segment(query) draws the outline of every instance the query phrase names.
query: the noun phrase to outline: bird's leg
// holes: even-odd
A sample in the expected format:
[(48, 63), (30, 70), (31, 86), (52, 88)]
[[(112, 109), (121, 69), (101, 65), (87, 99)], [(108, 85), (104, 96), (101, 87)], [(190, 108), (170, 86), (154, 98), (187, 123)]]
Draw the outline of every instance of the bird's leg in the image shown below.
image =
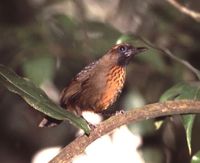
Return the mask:
[(86, 122), (90, 129), (93, 130), (96, 128), (96, 125), (93, 124), (87, 120), (81, 115), (81, 116)]
[(91, 123), (86, 120), (86, 121), (88, 125), (91, 130), (94, 130), (97, 126)]

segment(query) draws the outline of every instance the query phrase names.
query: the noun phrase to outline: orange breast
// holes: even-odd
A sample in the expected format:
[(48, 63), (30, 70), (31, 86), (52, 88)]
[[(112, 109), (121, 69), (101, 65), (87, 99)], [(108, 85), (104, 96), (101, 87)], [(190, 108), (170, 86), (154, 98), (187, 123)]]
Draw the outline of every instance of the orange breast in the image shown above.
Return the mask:
[(101, 96), (101, 100), (99, 102), (99, 109), (104, 110), (106, 109), (116, 101), (117, 97), (121, 92), (123, 85), (124, 85), (126, 72), (125, 68), (120, 66), (115, 66), (111, 68), (107, 75), (106, 87)]

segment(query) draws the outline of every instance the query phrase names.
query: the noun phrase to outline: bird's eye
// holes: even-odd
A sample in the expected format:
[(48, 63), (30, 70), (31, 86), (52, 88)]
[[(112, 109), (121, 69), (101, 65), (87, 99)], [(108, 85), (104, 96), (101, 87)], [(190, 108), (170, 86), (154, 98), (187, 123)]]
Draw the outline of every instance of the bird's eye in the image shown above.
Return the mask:
[(124, 53), (125, 52), (126, 52), (128, 48), (126, 47), (128, 46), (121, 46), (120, 45), (119, 50)]

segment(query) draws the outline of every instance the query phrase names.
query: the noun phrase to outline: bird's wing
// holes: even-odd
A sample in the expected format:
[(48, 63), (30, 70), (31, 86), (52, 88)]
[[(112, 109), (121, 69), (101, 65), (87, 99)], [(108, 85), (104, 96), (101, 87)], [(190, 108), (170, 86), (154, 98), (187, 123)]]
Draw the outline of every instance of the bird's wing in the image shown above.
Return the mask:
[(71, 102), (72, 102), (79, 97), (80, 93), (82, 89), (82, 85), (86, 82), (92, 73), (92, 71), (91, 71), (96, 65), (98, 61), (97, 61), (90, 63), (90, 64), (82, 69), (72, 80), (68, 87), (65, 88), (61, 93), (60, 99), (60, 103), (62, 107), (66, 107), (66, 105), (67, 105)]

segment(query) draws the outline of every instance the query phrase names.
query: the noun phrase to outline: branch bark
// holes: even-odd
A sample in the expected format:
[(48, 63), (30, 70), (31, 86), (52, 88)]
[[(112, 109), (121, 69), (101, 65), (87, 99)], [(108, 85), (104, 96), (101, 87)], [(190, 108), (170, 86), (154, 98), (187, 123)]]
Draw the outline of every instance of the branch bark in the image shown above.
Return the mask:
[(157, 50), (161, 52), (169, 57), (174, 60), (181, 64), (187, 68), (196, 75), (199, 80), (200, 80), (200, 71), (194, 67), (187, 61), (180, 58), (176, 56), (169, 50), (163, 47), (158, 47), (147, 40), (146, 39), (139, 36), (136, 36), (147, 45), (152, 48)]
[(159, 103), (150, 104), (124, 113), (115, 115), (106, 120), (101, 123), (93, 130), (91, 132), (89, 136), (84, 135), (77, 138), (75, 140), (65, 147), (63, 149), (57, 156), (50, 161), (50, 163), (67, 163), (71, 162), (73, 157), (78, 155), (84, 152), (85, 148), (94, 141), (100, 137), (110, 132), (114, 129), (126, 124), (133, 123), (140, 121), (158, 117), (180, 114), (195, 113), (200, 113), (200, 101), (188, 100), (182, 100), (178, 101), (170, 101)]
[(180, 11), (185, 14), (191, 17), (197, 21), (198, 22), (200, 22), (200, 13), (196, 11), (194, 11), (182, 5), (176, 1), (174, 0), (167, 0), (168, 2)]

